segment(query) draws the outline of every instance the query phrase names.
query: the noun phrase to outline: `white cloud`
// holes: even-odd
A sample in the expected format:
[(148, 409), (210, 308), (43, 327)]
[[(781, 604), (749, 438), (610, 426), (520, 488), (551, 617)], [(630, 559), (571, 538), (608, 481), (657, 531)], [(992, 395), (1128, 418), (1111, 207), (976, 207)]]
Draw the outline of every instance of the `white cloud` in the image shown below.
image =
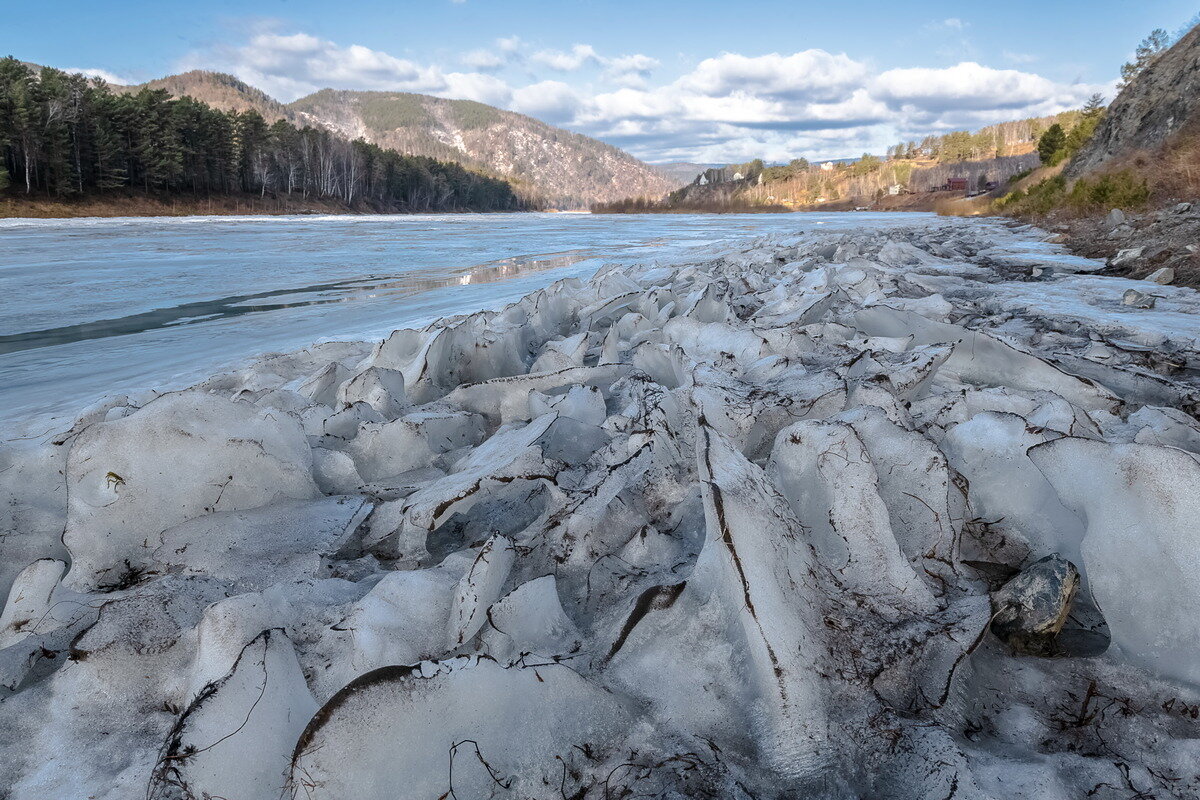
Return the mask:
[(583, 103), (583, 99), (572, 87), (560, 81), (546, 80), (514, 90), (511, 105), (512, 110), (532, 116), (554, 124), (562, 124), (574, 120)]
[(491, 75), (476, 73), (450, 73), (445, 76), (445, 86), (437, 92), (448, 97), (473, 100), (491, 105), (504, 107), (510, 103), (513, 93), (507, 83)]
[(575, 71), (590, 63), (598, 64), (602, 61), (592, 45), (580, 44), (575, 44), (569, 52), (554, 50), (545, 50), (534, 53), (530, 58), (533, 62), (541, 64), (555, 70), (566, 72)]
[(693, 72), (681, 79), (680, 84), (683, 88), (703, 95), (716, 96), (742, 92), (785, 98), (820, 100), (835, 100), (863, 83), (868, 73), (866, 66), (849, 58), (846, 54), (834, 55), (822, 50), (811, 49), (789, 55), (772, 54), (756, 57), (727, 53), (702, 61)]
[(463, 64), (474, 69), (485, 71), (496, 71), (520, 60), (520, 53), (523, 43), (518, 36), (498, 38), (494, 41), (494, 49), (480, 49), (469, 51), (460, 59)]
[(79, 73), (91, 78), (99, 78), (110, 84), (123, 85), (128, 85), (138, 83), (135, 79), (125, 78), (103, 69), (95, 68), (66, 68), (64, 71), (72, 74)]
[(608, 59), (605, 74), (608, 79), (616, 83), (627, 86), (640, 88), (645, 86), (652, 72), (660, 66), (660, 62), (655, 58), (642, 54), (631, 54)]
[(1002, 55), (1005, 60), (1016, 64), (1029, 64), (1040, 60), (1038, 56), (1024, 53), (1009, 51), (1005, 50)]
[(1036, 109), (1046, 105), (1072, 104), (1087, 97), (1093, 87), (1058, 84), (1036, 74), (1009, 69), (995, 69), (972, 62), (963, 62), (954, 66), (940, 69), (914, 68), (888, 70), (876, 77), (871, 85), (872, 94), (893, 109), (907, 109), (936, 114), (960, 111), (1026, 109)]
[(519, 37), (515, 36), (504, 38), (498, 38), (496, 41), (497, 48), (502, 52), (509, 53), (515, 53), (522, 47), (523, 43)]
[(387, 89), (423, 92), (438, 92), (447, 89), (446, 77), (438, 67), (422, 65), (356, 44), (345, 47), (304, 33), (286, 35), (267, 32), (257, 34), (244, 46), (220, 50), (206, 58), (193, 58), (184, 66), (202, 66), (227, 70), (286, 101), (321, 88)]
[(510, 60), (503, 55), (493, 51), (481, 49), (468, 52), (462, 56), (461, 61), (466, 66), (485, 71), (497, 70), (505, 66)]
[[(642, 53), (611, 55), (579, 42), (567, 50), (541, 49), (527, 56), (531, 48), (516, 36), (497, 39), (488, 47), (461, 56), (462, 71), (452, 71), (355, 44), (345, 46), (307, 34), (259, 30), (242, 45), (194, 54), (185, 66), (226, 70), (286, 101), (322, 88), (399, 90), (470, 99), (510, 109), (601, 138), (651, 160), (732, 161), (755, 157), (777, 160), (801, 155), (820, 158), (881, 151), (895, 140), (958, 128), (967, 128), (1079, 107), (1092, 92), (1110, 93), (1110, 86), (1059, 83), (1027, 70), (991, 68), (968, 58), (944, 68), (918, 67), (878, 70), (848, 55), (817, 49), (752, 56), (726, 52), (700, 61), (682, 74), (655, 81), (662, 63)], [(935, 24), (950, 38), (960, 36), (970, 23), (952, 17)]]

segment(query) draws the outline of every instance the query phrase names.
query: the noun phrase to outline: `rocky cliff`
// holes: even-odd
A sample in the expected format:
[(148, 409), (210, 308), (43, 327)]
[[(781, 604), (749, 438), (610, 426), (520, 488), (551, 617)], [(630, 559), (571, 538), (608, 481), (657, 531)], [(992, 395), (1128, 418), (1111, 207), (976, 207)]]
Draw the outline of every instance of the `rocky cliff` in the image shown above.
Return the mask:
[(1200, 27), (1196, 27), (1159, 57), (1125, 87), (1109, 107), (1104, 118), (1092, 139), (1071, 162), (1065, 173), (1070, 179), (1094, 170), (1116, 156), (1161, 146), (1195, 116), (1200, 103)]

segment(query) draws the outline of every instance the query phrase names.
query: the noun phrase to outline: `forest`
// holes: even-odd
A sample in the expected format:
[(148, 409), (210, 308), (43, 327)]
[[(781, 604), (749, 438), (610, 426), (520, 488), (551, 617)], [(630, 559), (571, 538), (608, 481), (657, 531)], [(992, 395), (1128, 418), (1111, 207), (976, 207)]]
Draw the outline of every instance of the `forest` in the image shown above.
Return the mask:
[(404, 155), (360, 140), (349, 141), (325, 129), (296, 126), (284, 119), (268, 124), (257, 111), (224, 112), (188, 97), (173, 98), (163, 89), (124, 94), (114, 92), (104, 82), (50, 68), (34, 68), (9, 56), (0, 60), (0, 190), (6, 197), (69, 199), (137, 194), (202, 198), (249, 195), (334, 201), (358, 210), (411, 212), (464, 210), (481, 211), (519, 211), (529, 206), (507, 181), (428, 157)]

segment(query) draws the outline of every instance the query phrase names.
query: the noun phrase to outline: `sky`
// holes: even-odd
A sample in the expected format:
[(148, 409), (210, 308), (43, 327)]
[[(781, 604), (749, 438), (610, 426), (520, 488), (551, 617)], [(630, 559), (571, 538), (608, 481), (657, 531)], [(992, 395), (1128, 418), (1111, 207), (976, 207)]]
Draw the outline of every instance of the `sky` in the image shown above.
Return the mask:
[(1096, 91), (1111, 99), (1119, 69), (1142, 37), (1158, 26), (1173, 33), (1196, 19), (1200, 5), (1182, 0), (1007, 0), (1003, 3), (756, 0), (362, 0), (207, 0), (201, 3), (172, 0), (55, 0), (39, 3), (0, 0), (0, 54), (131, 84), (199, 67), (231, 73), (286, 103), (324, 87), (406, 91), (470, 99), (528, 114), (552, 124), (602, 139), (651, 162), (729, 163), (758, 157), (773, 162), (881, 153), (893, 142), (1079, 107)]

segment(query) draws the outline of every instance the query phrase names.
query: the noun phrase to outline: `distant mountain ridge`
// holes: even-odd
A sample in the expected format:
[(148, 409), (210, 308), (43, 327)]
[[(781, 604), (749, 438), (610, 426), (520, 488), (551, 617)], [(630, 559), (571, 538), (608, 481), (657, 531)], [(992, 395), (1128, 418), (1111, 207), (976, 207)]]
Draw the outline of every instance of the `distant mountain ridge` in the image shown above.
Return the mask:
[(136, 91), (142, 88), (163, 89), (175, 96), (187, 95), (223, 110), (255, 110), (269, 122), (279, 119), (326, 128), (351, 139), (358, 138), (405, 153), (452, 161), (517, 181), (559, 208), (582, 208), (593, 202), (636, 196), (659, 197), (684, 183), (607, 143), (549, 125), (535, 118), (468, 100), (452, 100), (411, 93), (325, 89), (285, 105), (232, 75), (196, 70), (134, 86), (114, 86), (114, 91)]

